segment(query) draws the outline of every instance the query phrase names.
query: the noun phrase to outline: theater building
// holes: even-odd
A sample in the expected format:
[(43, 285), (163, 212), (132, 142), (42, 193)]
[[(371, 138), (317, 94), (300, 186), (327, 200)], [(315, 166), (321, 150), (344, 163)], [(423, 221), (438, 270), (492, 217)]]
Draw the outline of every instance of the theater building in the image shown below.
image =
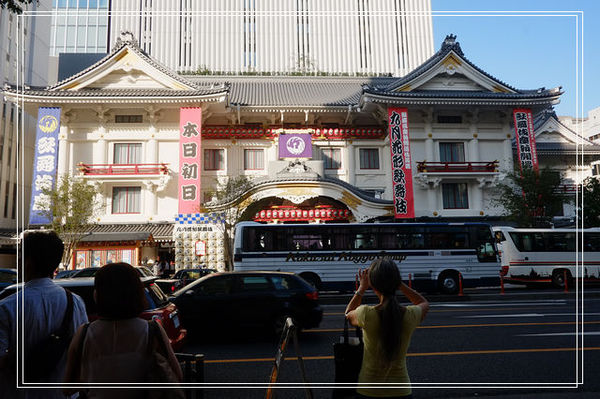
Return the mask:
[[(105, 234), (135, 232), (137, 240), (128, 240), (125, 258), (139, 264), (159, 254), (169, 257), (176, 254), (178, 266), (202, 264), (224, 268), (222, 241), (214, 226), (220, 225), (218, 210), (237, 203), (244, 211), (242, 219), (273, 223), (299, 222), (316, 223), (427, 219), (453, 221), (497, 219), (503, 212), (493, 201), (496, 186), (512, 168), (515, 157), (521, 162), (530, 162), (536, 156), (533, 139), (513, 154), (516, 118), (530, 118), (529, 134), (533, 135), (533, 116), (559, 102), (560, 88), (528, 90), (517, 89), (484, 72), (466, 57), (454, 36), (448, 36), (435, 55), (404, 77), (296, 76), (216, 76), (176, 74), (146, 54), (131, 34), (124, 34), (106, 57), (82, 71), (48, 88), (5, 89), (4, 95), (13, 101), (22, 100), (27, 113), (38, 115), (39, 108), (60, 108), (60, 124), (56, 146), (57, 174), (75, 174), (101, 190), (102, 210), (84, 248), (89, 251), (118, 250)], [(250, 189), (229, 203), (216, 203), (207, 194), (220, 180), (243, 175), (252, 181)], [(200, 240), (203, 248), (190, 248)]]

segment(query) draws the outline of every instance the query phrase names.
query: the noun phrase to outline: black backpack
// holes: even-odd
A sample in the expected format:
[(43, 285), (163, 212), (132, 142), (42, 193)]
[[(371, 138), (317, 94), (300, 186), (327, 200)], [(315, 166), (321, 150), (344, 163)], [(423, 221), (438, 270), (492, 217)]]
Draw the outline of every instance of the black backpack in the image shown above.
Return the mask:
[(73, 314), (73, 296), (70, 291), (65, 290), (67, 297), (67, 308), (63, 320), (59, 329), (52, 333), (34, 345), (28, 348), (24, 348), (25, 355), (24, 366), (24, 382), (34, 382), (51, 375), (66, 352), (73, 336), (72, 322)]

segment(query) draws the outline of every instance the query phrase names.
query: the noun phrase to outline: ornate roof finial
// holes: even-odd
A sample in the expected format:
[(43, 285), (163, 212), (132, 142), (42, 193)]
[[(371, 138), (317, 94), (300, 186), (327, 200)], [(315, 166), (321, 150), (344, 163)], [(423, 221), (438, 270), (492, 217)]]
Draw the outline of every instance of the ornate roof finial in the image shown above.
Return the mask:
[(456, 41), (456, 35), (450, 34), (448, 35), (447, 35), (443, 43), (442, 44), (441, 51), (448, 51), (452, 50), (461, 56), (465, 56), (464, 55), (460, 47), (460, 43)]
[(115, 47), (119, 47), (123, 45), (124, 44), (128, 44), (134, 46), (139, 47), (139, 45), (132, 32), (130, 31), (125, 30), (121, 31), (120, 36), (116, 39), (115, 43)]

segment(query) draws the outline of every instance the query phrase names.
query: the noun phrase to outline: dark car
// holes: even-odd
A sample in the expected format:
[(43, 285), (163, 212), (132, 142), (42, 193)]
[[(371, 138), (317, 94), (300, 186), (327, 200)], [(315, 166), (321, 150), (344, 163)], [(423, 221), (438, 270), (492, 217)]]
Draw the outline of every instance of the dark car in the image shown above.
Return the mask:
[[(145, 290), (146, 298), (148, 302), (148, 308), (141, 313), (140, 317), (144, 319), (150, 320), (154, 319), (161, 323), (169, 338), (171, 345), (175, 351), (179, 350), (183, 346), (187, 334), (187, 330), (182, 328), (179, 318), (178, 310), (176, 305), (172, 303), (162, 290), (154, 283), (154, 278), (141, 277)], [(90, 321), (97, 319), (97, 311), (96, 304), (93, 298), (94, 286), (94, 278), (66, 278), (55, 280), (55, 283), (80, 296), (85, 303), (87, 315)], [(1, 299), (15, 292), (18, 285), (14, 284), (4, 289), (0, 294)]]
[(260, 272), (231, 272), (210, 274), (195, 281), (174, 293), (171, 299), (178, 307), (183, 323), (191, 330), (207, 332), (212, 329), (245, 334), (245, 327), (270, 330), (277, 334), (282, 330), (287, 317), (292, 317), (299, 329), (317, 327), (321, 321), (323, 312), (318, 302), (318, 293), (309, 283), (293, 273)]
[(215, 269), (201, 268), (190, 268), (188, 269), (182, 269), (178, 271), (170, 278), (164, 278), (158, 279), (154, 282), (160, 286), (162, 290), (166, 293), (173, 293), (178, 290), (192, 282), (208, 274), (217, 272)]
[(0, 269), (0, 291), (8, 286), (16, 283), (17, 274), (15, 269), (1, 268)]

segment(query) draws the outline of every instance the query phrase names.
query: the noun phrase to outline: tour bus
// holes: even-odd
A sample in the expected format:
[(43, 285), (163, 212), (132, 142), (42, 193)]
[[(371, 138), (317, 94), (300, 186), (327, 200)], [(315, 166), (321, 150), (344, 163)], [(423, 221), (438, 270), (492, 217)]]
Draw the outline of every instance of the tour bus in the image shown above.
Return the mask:
[(494, 230), (501, 261), (502, 274), (507, 282), (526, 284), (551, 283), (558, 287), (564, 287), (566, 276), (568, 285), (575, 278), (582, 278), (586, 281), (598, 280), (600, 273), (600, 230), (596, 229), (544, 229), (504, 227), (496, 226)]
[(237, 225), (234, 240), (234, 269), (242, 271), (249, 270), (272, 270), (294, 272), (321, 290), (354, 290), (355, 277), (359, 268), (368, 268), (371, 262), (377, 258), (388, 257), (396, 261), (399, 266), (403, 280), (407, 282), (409, 277), (418, 288), (436, 288), (445, 293), (456, 293), (459, 289), (459, 272), (464, 287), (498, 285), (500, 266), (492, 231), (489, 225), (482, 223), (384, 223), (332, 224), (262, 224), (254, 222), (242, 222)]

